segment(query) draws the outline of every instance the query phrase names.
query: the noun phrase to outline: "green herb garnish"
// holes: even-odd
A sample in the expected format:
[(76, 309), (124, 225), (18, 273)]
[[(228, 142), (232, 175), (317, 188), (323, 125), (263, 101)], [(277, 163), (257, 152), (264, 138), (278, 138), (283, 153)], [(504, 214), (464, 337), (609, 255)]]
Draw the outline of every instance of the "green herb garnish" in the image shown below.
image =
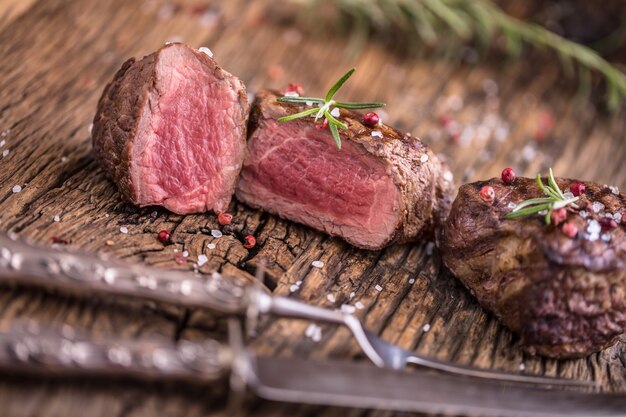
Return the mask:
[(555, 180), (552, 169), (550, 167), (547, 186), (543, 184), (540, 174), (537, 174), (536, 180), (537, 184), (546, 196), (542, 198), (534, 198), (526, 200), (515, 207), (510, 213), (505, 216), (506, 219), (513, 219), (535, 214), (547, 210), (545, 217), (545, 221), (548, 225), (551, 223), (550, 218), (553, 210), (564, 208), (570, 205), (575, 208), (579, 208), (574, 204), (580, 197), (567, 198), (559, 188)]
[(276, 120), (279, 122), (285, 122), (309, 116), (315, 115), (316, 122), (323, 117), (328, 124), (330, 130), (338, 149), (341, 149), (341, 141), (338, 129), (348, 129), (348, 127), (331, 114), (334, 108), (357, 109), (364, 109), (385, 107), (384, 103), (361, 103), (334, 101), (333, 98), (338, 91), (343, 85), (352, 75), (356, 69), (352, 68), (337, 81), (328, 91), (325, 98), (301, 97), (284, 96), (277, 99), (280, 102), (286, 102), (300, 104), (307, 104), (316, 105), (315, 107), (298, 113), (282, 117)]

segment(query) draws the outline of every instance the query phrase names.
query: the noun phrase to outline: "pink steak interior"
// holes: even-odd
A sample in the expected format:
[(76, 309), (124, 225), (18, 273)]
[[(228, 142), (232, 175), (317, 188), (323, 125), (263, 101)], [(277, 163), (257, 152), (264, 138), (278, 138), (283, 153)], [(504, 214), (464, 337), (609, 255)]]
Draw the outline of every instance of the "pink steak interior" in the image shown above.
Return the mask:
[(215, 78), (210, 67), (190, 49), (181, 45), (165, 48), (159, 55), (156, 67), (156, 82), (142, 115), (132, 153), (131, 173), (140, 205), (162, 205), (172, 211), (182, 214), (209, 210), (222, 211), (229, 203), (244, 152), (241, 137), (242, 127), (236, 125), (237, 116), (241, 111), (235, 86), (228, 79), (220, 80)]
[(359, 145), (343, 140), (342, 150), (338, 150), (328, 130), (321, 131), (304, 122), (279, 123), (267, 119), (254, 133), (249, 142), (249, 156), (244, 166), (238, 188), (238, 197), (253, 205), (263, 207), (286, 218), (306, 224), (331, 234), (340, 236), (351, 242), (357, 242), (362, 246), (376, 247), (387, 242), (399, 223), (399, 192), (384, 163), (368, 154)]

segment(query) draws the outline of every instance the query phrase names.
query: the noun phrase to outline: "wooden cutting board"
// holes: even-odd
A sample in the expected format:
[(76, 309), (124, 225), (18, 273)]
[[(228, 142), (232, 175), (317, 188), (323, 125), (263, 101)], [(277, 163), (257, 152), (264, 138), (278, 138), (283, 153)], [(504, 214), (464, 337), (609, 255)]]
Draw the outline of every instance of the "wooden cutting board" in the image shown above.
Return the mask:
[[(5, 0), (0, 3), (0, 149), (9, 153), (0, 159), (0, 229), (48, 246), (54, 236), (72, 241), (69, 246), (166, 268), (193, 270), (199, 255), (206, 254), (209, 262), (197, 268), (201, 274), (217, 270), (250, 273), (261, 258), (269, 259), (269, 277), (276, 293), (324, 306), (358, 305), (357, 314), (386, 339), (420, 353), (475, 366), (596, 380), (608, 391), (626, 392), (626, 343), (622, 343), (582, 360), (559, 361), (528, 357), (520, 350), (517, 339), (479, 306), (466, 290), (443, 268), (431, 243), (395, 246), (380, 252), (359, 251), (338, 240), (234, 202), (231, 207), (236, 229), (252, 229), (259, 246), (249, 251), (232, 235), (214, 239), (209, 232), (218, 226), (214, 215), (177, 216), (157, 208), (136, 209), (121, 202), (115, 188), (105, 178), (91, 156), (89, 127), (101, 89), (127, 57), (148, 54), (170, 39), (211, 48), (220, 64), (243, 79), (251, 92), (263, 86), (281, 88), (288, 82), (300, 82), (310, 94), (320, 94), (351, 65), (359, 68), (343, 93), (346, 99), (388, 102), (384, 121), (421, 137), (448, 160), (458, 182), (496, 176), (506, 166), (514, 166), (519, 174), (533, 175), (552, 166), (558, 174), (626, 187), (625, 115), (609, 118), (590, 106), (577, 106), (572, 98), (576, 88), (563, 79), (556, 60), (532, 56), (517, 62), (496, 60), (478, 65), (459, 65), (434, 58), (409, 59), (374, 42), (354, 57), (347, 53), (345, 41), (328, 37), (315, 38), (296, 27), (282, 25), (264, 17), (266, 2), (214, 1), (206, 9), (196, 2), (67, 0)], [(0, 377), (0, 408), (3, 416), (170, 416), (229, 415), (223, 386), (202, 390), (162, 385), (36, 380)], [(84, 300), (21, 288), (0, 288), (0, 325), (25, 317), (52, 324), (66, 323), (84, 328), (89, 333), (141, 337), (159, 335), (176, 339), (223, 336), (224, 324), (200, 312), (110, 300)], [(305, 335), (309, 323), (274, 319), (263, 323), (253, 345), (260, 353), (303, 357), (351, 359), (359, 352), (346, 331), (323, 325), (319, 342)], [(259, 416), (389, 415), (385, 413), (317, 407), (287, 406), (253, 400), (247, 410)], [(164, 246), (154, 237), (162, 229), (171, 230), (176, 245)], [(439, 124), (443, 115), (459, 123), (458, 134)], [(462, 56), (471, 61), (474, 52), (464, 48)], [(321, 269), (310, 266), (317, 259), (325, 264)], [(185, 250), (189, 256), (176, 261)]]

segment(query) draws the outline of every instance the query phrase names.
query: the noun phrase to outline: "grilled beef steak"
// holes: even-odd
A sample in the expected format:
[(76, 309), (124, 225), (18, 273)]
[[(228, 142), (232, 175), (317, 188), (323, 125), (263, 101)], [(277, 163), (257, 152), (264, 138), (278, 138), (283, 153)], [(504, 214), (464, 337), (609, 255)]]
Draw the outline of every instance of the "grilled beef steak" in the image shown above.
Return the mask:
[(140, 206), (161, 205), (174, 212), (182, 214), (211, 210), (218, 211), (225, 210), (231, 199), (245, 154), (245, 134), (249, 107), (243, 82), (220, 68), (212, 58), (183, 44), (172, 43), (138, 61), (131, 59), (126, 62), (105, 89), (99, 103), (93, 126), (93, 144), (96, 155), (108, 177), (114, 181), (125, 199)]
[[(611, 345), (626, 329), (626, 253), (625, 224), (619, 224), (626, 209), (624, 196), (617, 189), (586, 182), (586, 192), (578, 203), (579, 209), (569, 209), (564, 223), (546, 225), (544, 217), (538, 214), (511, 220), (503, 218), (514, 206), (528, 198), (545, 197), (533, 179), (517, 178), (512, 185), (506, 185), (499, 179), (468, 184), (461, 187), (443, 231), (441, 245), (445, 264), (469, 289), (484, 307), (494, 313), (512, 330), (520, 336), (523, 344), (529, 352), (557, 358), (565, 358), (585, 356)], [(488, 184), (495, 190), (495, 200), (491, 203), (485, 202), (479, 195), (481, 188)], [(573, 180), (556, 180), (561, 189), (568, 190)]]
[(277, 94), (263, 90), (256, 97), (250, 116), (248, 151), (236, 193), (237, 198), (255, 208), (261, 208), (287, 219), (302, 223), (334, 236), (339, 236), (355, 246), (368, 249), (379, 249), (392, 243), (411, 241), (428, 232), (444, 219), (450, 204), (449, 193), (451, 176), (437, 157), (417, 138), (401, 134), (393, 128), (383, 125), (372, 128), (363, 125), (359, 114), (342, 109), (340, 119), (348, 125), (349, 130), (341, 130), (342, 149), (338, 150), (328, 129), (316, 125), (313, 118), (305, 118), (278, 124), (277, 118), (304, 110), (306, 106), (276, 102)]

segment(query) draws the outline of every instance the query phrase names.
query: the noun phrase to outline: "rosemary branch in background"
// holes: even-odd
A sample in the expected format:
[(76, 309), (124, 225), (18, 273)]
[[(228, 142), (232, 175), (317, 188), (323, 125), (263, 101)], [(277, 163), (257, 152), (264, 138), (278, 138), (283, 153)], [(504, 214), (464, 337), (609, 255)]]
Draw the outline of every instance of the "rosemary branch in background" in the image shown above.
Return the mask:
[(355, 29), (362, 35), (367, 35), (372, 28), (387, 32), (391, 28), (398, 28), (408, 35), (417, 35), (426, 45), (433, 45), (440, 40), (452, 36), (461, 41), (476, 41), (483, 46), (491, 44), (501, 36), (504, 41), (507, 52), (513, 56), (519, 56), (524, 45), (554, 51), (559, 57), (565, 72), (570, 76), (577, 72), (581, 89), (588, 89), (591, 82), (591, 72), (596, 72), (602, 75), (606, 85), (606, 105), (612, 111), (617, 111), (626, 100), (626, 75), (590, 48), (564, 38), (537, 24), (521, 20), (507, 14), (490, 0), (291, 0), (301, 5), (314, 9), (336, 9), (332, 16), (349, 16)]
[(297, 113), (278, 118), (276, 122), (285, 122), (305, 117), (314, 115), (316, 123), (323, 116), (330, 130), (338, 149), (341, 149), (341, 140), (338, 129), (349, 129), (346, 125), (337, 119), (340, 114), (333, 109), (343, 108), (348, 109), (364, 109), (385, 107), (385, 103), (359, 103), (334, 101), (334, 96), (343, 85), (352, 75), (356, 69), (352, 68), (339, 79), (327, 92), (325, 98), (290, 96), (279, 97), (276, 101), (293, 103), (297, 104), (316, 105), (316, 107)]
[(546, 197), (529, 199), (524, 201), (516, 206), (510, 213), (505, 216), (506, 219), (513, 219), (530, 215), (537, 214), (546, 210), (545, 219), (546, 224), (550, 225), (552, 211), (570, 206), (578, 208), (574, 203), (579, 200), (579, 197), (566, 197), (557, 184), (554, 177), (552, 169), (550, 167), (547, 186), (543, 184), (540, 174), (537, 174), (536, 180), (538, 187), (542, 190)]

